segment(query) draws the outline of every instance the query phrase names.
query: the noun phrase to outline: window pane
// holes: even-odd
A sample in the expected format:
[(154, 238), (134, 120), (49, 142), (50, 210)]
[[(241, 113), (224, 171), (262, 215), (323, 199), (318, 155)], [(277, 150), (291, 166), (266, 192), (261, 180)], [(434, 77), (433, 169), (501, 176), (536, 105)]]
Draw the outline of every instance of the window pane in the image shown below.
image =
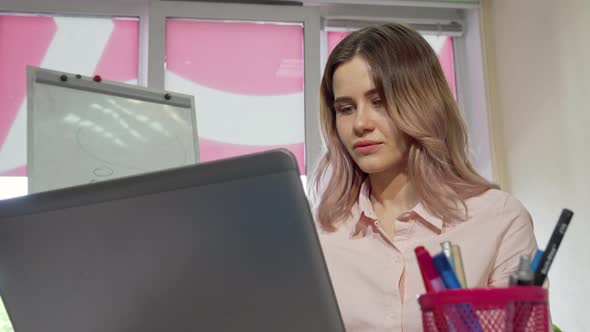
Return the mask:
[[(453, 38), (449, 36), (423, 35), (423, 36), (434, 50), (438, 57), (443, 71), (453, 95), (456, 99), (456, 86), (454, 62)], [(350, 30), (329, 30), (327, 33), (328, 51), (329, 55), (337, 44), (351, 32)]]
[(336, 46), (337, 45), (352, 31), (329, 31), (327, 32), (328, 50), (328, 54), (332, 54), (331, 53)]
[(304, 136), (303, 25), (259, 22), (190, 20), (186, 19), (168, 19), (166, 26), (166, 89), (194, 95), (199, 138), (200, 161), (208, 161), (281, 147), (287, 148), (296, 156), (301, 173), (305, 175), (304, 150)]
[(455, 74), (454, 59), (453, 42), (453, 38), (449, 36), (444, 36), (424, 35), (425, 38), (429, 43), (436, 53), (438, 57), (444, 74), (446, 78), (453, 95), (456, 99), (456, 87)]
[[(89, 75), (99, 74), (105, 79), (137, 84), (138, 72), (138, 64), (139, 22), (137, 18), (101, 18), (0, 14), (0, 81), (0, 182), (4, 176), (17, 177), (26, 177), (26, 66), (31, 65), (56, 70)], [(15, 196), (26, 192), (26, 179), (20, 179), (18, 187), (0, 185), (0, 197)], [(12, 179), (3, 179), (12, 183)]]

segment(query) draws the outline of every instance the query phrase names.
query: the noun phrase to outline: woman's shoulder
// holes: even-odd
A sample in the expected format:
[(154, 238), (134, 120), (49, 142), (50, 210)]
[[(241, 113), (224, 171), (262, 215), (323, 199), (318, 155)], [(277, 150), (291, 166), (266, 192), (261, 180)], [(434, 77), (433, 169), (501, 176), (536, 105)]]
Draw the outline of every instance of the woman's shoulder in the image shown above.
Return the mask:
[(498, 189), (490, 189), (481, 194), (470, 198), (465, 201), (470, 215), (474, 216), (476, 215), (483, 216), (502, 217), (502, 219), (514, 220), (515, 219), (530, 219), (530, 216), (527, 210), (521, 201), (508, 192)]

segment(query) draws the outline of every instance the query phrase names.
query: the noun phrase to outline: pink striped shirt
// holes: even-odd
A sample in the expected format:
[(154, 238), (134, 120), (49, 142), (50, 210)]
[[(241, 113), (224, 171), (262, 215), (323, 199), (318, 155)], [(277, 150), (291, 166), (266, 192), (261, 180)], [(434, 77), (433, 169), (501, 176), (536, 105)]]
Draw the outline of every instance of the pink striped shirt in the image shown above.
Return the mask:
[(321, 242), (339, 305), (348, 332), (383, 331), (422, 331), (421, 314), (417, 300), (418, 295), (423, 294), (425, 290), (414, 252), (416, 246), (423, 246), (433, 255), (441, 251), (440, 242), (449, 241), (461, 247), (463, 260), (468, 287), (491, 287), (508, 285), (509, 274), (518, 268), (519, 255), (532, 255), (537, 247), (530, 215), (519, 201), (507, 193), (499, 190), (489, 190), (481, 195), (467, 200), (468, 218), (464, 223), (446, 223), (432, 214), (420, 203), (396, 219), (394, 237), (390, 239), (380, 228), (370, 200), (368, 186), (363, 184), (358, 202), (353, 208), (351, 217), (340, 224), (336, 232), (319, 231)]

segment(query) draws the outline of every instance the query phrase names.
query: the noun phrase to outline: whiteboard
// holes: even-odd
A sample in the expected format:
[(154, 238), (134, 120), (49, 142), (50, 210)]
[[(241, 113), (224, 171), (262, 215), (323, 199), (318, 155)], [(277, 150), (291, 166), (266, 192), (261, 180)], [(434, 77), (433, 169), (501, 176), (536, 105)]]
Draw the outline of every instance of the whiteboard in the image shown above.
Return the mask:
[(27, 166), (29, 193), (51, 190), (129, 176), (192, 164), (198, 162), (197, 130), (194, 107), (194, 100), (192, 96), (149, 89), (133, 85), (104, 81), (95, 78), (32, 67), (28, 67), (27, 122)]

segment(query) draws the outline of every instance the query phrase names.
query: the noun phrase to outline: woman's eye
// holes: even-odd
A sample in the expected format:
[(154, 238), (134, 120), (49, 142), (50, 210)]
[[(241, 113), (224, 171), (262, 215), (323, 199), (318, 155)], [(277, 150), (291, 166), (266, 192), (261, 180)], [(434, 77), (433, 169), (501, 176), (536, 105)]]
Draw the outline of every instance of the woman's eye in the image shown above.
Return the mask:
[(338, 113), (349, 113), (353, 111), (354, 109), (353, 107), (349, 106), (344, 106), (342, 107), (338, 107), (337, 110)]
[(372, 102), (374, 106), (382, 107), (383, 105), (383, 104), (382, 100), (378, 98), (379, 99), (374, 99)]

